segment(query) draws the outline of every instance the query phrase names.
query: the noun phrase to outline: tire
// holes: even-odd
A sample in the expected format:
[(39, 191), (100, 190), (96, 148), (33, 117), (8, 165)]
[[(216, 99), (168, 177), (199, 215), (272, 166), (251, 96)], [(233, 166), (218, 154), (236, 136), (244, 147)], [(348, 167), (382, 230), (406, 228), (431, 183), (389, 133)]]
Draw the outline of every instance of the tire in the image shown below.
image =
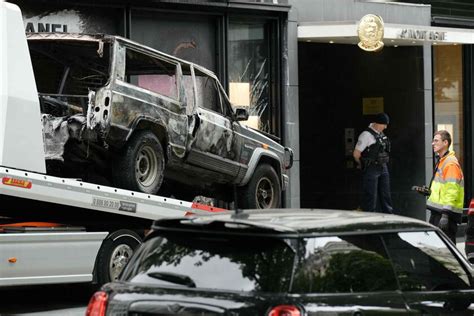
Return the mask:
[(252, 177), (246, 186), (243, 187), (240, 191), (239, 203), (238, 207), (246, 209), (263, 209), (278, 208), (280, 207), (281, 193), (281, 188), (279, 179), (277, 174), (273, 167), (267, 164), (262, 164), (257, 166)]
[(141, 243), (141, 237), (131, 230), (123, 229), (114, 232), (108, 236), (103, 242), (97, 257), (95, 269), (95, 274), (97, 282), (99, 286), (112, 281), (116, 281), (136, 249)]
[(162, 184), (165, 164), (163, 148), (157, 137), (151, 131), (139, 131), (131, 137), (126, 146), (124, 152), (120, 154), (115, 163), (113, 173), (113, 182), (118, 187), (150, 194), (156, 194)]

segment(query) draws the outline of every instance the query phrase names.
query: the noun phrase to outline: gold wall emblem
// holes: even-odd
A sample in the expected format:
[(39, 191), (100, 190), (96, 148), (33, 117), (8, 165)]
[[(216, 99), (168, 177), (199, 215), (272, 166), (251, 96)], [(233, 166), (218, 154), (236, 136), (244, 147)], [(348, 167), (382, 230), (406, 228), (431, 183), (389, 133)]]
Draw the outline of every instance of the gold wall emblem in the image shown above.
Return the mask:
[(384, 45), (382, 41), (384, 33), (384, 24), (382, 19), (380, 16), (372, 14), (367, 14), (360, 20), (357, 31), (360, 41), (357, 45), (363, 50), (371, 52), (376, 52), (382, 49)]

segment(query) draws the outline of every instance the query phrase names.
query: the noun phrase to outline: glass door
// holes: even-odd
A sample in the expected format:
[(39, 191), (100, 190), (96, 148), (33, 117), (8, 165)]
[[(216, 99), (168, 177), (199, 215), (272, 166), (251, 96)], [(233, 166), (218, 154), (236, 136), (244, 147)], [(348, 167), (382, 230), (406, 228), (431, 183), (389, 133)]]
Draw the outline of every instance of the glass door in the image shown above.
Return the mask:
[(462, 49), (462, 45), (445, 45), (441, 46), (434, 46), (433, 53), (434, 66), (433, 73), (434, 83), (433, 87), (434, 91), (434, 130), (446, 130), (451, 134), (452, 140), (452, 144), (450, 150), (454, 150), (464, 171), (464, 161), (465, 157), (464, 142), (464, 122), (463, 95), (463, 72)]

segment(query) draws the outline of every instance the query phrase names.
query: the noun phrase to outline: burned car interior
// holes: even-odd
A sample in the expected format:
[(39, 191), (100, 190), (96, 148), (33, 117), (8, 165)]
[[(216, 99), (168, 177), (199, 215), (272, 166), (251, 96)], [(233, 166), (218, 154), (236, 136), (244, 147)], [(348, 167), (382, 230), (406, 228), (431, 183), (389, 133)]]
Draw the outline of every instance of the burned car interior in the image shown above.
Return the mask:
[(71, 43), (67, 42), (62, 44), (43, 42), (30, 42), (29, 44), (31, 57), (33, 62), (35, 78), (42, 78), (36, 82), (42, 108), (42, 113), (58, 116), (71, 115), (87, 111), (88, 99), (89, 90), (97, 89), (103, 86), (108, 80), (109, 66), (109, 48), (107, 44), (99, 53), (99, 45), (97, 42), (87, 43)]

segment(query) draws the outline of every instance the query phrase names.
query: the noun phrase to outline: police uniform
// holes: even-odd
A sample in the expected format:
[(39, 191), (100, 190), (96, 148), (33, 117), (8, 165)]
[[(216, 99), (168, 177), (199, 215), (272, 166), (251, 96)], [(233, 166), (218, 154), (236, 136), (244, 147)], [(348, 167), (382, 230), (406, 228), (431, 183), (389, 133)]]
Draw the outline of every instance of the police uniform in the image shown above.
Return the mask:
[[(365, 131), (360, 134), (355, 148), (361, 152), (362, 176), (362, 189), (363, 193), (362, 204), (362, 210), (375, 213), (377, 205), (377, 199), (379, 199), (382, 212), (387, 213), (393, 213), (392, 203), (390, 189), (390, 178), (387, 165), (389, 160), (390, 144), (388, 137), (384, 134), (375, 130), (372, 123)], [(388, 116), (385, 116), (386, 122), (388, 125)]]

